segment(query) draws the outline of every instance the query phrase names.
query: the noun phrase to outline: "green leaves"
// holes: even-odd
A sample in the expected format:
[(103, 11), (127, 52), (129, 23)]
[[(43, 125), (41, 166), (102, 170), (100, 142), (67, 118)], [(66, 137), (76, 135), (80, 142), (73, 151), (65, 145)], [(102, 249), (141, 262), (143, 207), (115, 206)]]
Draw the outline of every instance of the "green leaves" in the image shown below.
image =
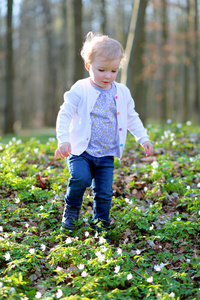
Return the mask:
[(111, 244), (107, 244), (105, 239), (91, 230), (89, 224), (92, 214), (92, 193), (90, 188), (86, 190), (81, 210), (78, 231), (60, 231), (64, 199), (69, 174), (64, 160), (54, 158), (56, 143), (55, 139), (51, 139), (44, 145), (34, 138), (22, 142), (14, 138), (6, 144), (0, 144), (0, 196), (1, 200), (0, 213), (0, 298), (13, 299), (52, 299), (57, 298), (78, 299), (169, 299), (198, 298), (200, 269), (199, 257), (200, 189), (200, 134), (199, 127), (184, 125), (180, 128), (176, 123), (164, 126), (149, 126), (149, 134), (154, 140), (155, 155), (151, 158), (146, 159), (142, 148), (135, 142), (133, 137), (128, 135), (126, 151), (120, 165), (116, 158), (113, 187), (114, 193), (111, 210), (110, 227)]

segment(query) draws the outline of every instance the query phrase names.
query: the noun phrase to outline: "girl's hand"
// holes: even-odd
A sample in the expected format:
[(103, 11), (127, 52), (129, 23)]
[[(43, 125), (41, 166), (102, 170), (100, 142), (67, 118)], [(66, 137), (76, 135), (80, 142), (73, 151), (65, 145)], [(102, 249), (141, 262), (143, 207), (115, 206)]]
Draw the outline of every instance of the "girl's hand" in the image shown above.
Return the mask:
[(58, 153), (63, 160), (64, 158), (67, 157), (71, 154), (71, 144), (69, 142), (65, 142), (65, 143), (60, 144), (56, 150), (55, 153), (55, 157), (57, 157)]
[(144, 148), (146, 155), (146, 157), (148, 157), (152, 155), (153, 155), (153, 146), (150, 141), (147, 141), (143, 143), (142, 146)]

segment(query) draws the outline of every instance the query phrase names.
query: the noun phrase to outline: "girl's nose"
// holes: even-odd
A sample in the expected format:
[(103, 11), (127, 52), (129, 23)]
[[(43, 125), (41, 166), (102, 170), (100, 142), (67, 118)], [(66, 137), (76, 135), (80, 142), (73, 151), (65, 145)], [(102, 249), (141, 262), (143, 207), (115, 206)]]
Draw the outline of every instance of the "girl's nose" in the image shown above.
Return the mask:
[(110, 76), (109, 72), (106, 72), (105, 74), (105, 78), (109, 78)]

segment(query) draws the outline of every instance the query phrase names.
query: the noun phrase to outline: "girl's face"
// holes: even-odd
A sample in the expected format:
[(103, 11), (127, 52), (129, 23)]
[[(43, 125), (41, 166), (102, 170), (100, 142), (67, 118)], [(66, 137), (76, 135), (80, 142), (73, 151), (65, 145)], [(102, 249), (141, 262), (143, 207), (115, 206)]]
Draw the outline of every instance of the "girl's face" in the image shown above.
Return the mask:
[(118, 73), (120, 62), (120, 58), (115, 59), (111, 60), (105, 60), (105, 58), (101, 57), (95, 57), (92, 63), (90, 64), (85, 63), (86, 68), (89, 72), (92, 83), (99, 88), (104, 89), (110, 89), (113, 81), (115, 80)]

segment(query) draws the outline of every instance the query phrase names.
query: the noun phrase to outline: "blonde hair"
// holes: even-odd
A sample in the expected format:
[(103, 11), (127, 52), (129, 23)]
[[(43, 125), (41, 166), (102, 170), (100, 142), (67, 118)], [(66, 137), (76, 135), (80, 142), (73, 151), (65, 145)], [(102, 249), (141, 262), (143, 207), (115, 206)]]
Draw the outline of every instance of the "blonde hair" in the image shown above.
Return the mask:
[(124, 50), (121, 44), (116, 40), (111, 38), (106, 35), (96, 34), (91, 33), (93, 32), (89, 32), (86, 36), (86, 38), (81, 51), (81, 55), (84, 61), (87, 63), (91, 64), (93, 61), (96, 55), (101, 56), (105, 58), (105, 60), (112, 60), (118, 58), (120, 58), (120, 66), (122, 66), (122, 64), (125, 58), (125, 55)]

